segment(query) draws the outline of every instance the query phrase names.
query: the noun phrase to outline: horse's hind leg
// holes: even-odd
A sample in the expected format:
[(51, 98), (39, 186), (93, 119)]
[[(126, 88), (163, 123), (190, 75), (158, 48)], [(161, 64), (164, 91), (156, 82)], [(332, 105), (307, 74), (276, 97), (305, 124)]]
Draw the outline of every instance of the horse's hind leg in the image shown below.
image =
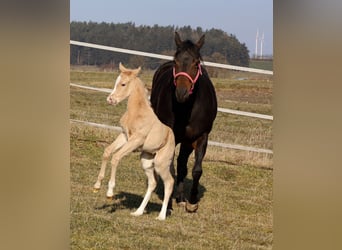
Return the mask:
[(94, 192), (98, 192), (99, 188), (100, 190), (101, 182), (104, 177), (107, 163), (109, 158), (112, 153), (116, 151), (124, 145), (127, 141), (126, 136), (122, 133), (121, 133), (112, 144), (105, 148), (102, 158), (102, 162), (100, 171), (96, 182), (94, 186)]
[(164, 197), (161, 210), (157, 219), (161, 220), (165, 220), (169, 201), (173, 202), (170, 200), (171, 196), (173, 190), (174, 180), (171, 174), (170, 169), (170, 164), (173, 159), (174, 145), (171, 149), (167, 149), (164, 151), (157, 152), (157, 153), (155, 157), (154, 165), (156, 173), (162, 178), (164, 185)]
[(160, 168), (157, 172), (161, 177), (163, 181), (164, 185), (164, 197), (161, 210), (157, 218), (157, 219), (161, 220), (165, 220), (168, 206), (168, 204), (170, 200), (173, 189), (174, 180), (169, 170), (169, 165), (167, 164), (162, 164), (165, 166), (160, 166)]
[(147, 204), (150, 199), (152, 193), (156, 187), (157, 183), (155, 179), (153, 165), (153, 155), (145, 152), (141, 152), (141, 160), (142, 168), (143, 168), (148, 179), (148, 185), (146, 193), (142, 202), (138, 209), (134, 212), (130, 215), (138, 216), (142, 215)]

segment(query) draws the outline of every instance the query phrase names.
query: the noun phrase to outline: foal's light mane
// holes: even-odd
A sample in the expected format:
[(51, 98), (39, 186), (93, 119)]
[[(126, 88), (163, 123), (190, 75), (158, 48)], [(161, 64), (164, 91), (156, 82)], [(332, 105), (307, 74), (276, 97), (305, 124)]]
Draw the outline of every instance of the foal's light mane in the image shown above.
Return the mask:
[(150, 102), (148, 98), (148, 92), (143, 81), (137, 76), (136, 76), (131, 80), (130, 84), (132, 85), (131, 88), (133, 88), (131, 93), (129, 97), (129, 105), (132, 105), (134, 109), (135, 108), (141, 108), (142, 106), (146, 106), (150, 107)]

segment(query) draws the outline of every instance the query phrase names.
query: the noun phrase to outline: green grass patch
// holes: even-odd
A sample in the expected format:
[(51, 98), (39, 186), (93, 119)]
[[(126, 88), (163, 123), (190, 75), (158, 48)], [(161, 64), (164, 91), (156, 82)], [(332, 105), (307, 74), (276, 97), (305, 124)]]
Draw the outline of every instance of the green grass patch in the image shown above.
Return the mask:
[(255, 60), (251, 59), (250, 62), (249, 67), (254, 68), (269, 70), (273, 71), (273, 60)]

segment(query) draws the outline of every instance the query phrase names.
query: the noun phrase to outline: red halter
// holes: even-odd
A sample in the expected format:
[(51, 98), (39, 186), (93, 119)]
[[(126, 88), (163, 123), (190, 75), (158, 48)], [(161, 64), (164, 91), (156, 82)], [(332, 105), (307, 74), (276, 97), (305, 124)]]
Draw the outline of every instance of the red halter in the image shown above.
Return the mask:
[(181, 75), (182, 75), (188, 78), (192, 84), (192, 85), (189, 91), (189, 94), (193, 94), (192, 93), (194, 86), (195, 83), (198, 79), (201, 74), (202, 76), (202, 72), (200, 63), (198, 63), (198, 70), (196, 75), (194, 79), (192, 79), (192, 78), (188, 73), (184, 72), (178, 72), (176, 75), (175, 68), (176, 67), (173, 67), (173, 71), (174, 81), (175, 87), (176, 85), (176, 78)]

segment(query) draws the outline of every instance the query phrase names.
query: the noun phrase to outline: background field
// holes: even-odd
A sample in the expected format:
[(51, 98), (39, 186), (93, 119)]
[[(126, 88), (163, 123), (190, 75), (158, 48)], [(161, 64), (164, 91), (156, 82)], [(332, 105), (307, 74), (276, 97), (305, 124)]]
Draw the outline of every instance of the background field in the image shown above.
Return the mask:
[[(71, 122), (71, 146), (71, 248), (76, 249), (271, 249), (273, 240), (272, 225), (272, 176), (273, 172), (272, 155), (225, 149), (209, 146), (203, 164), (203, 173), (200, 183), (200, 207), (196, 214), (188, 214), (175, 205), (172, 215), (164, 222), (154, 220), (161, 208), (162, 184), (158, 187), (147, 208), (147, 214), (137, 218), (130, 216), (130, 212), (138, 207), (143, 197), (146, 186), (146, 179), (139, 162), (139, 154), (135, 153), (123, 159), (118, 169), (115, 201), (106, 202), (105, 194), (108, 177), (104, 180), (104, 186), (98, 194), (92, 194), (92, 188), (98, 173), (104, 147), (117, 137), (117, 132), (111, 130), (91, 127)], [(272, 115), (272, 99), (273, 79), (269, 76), (230, 71), (226, 71), (225, 77), (211, 78), (215, 86), (220, 107), (230, 108)], [(232, 115), (219, 112), (209, 139), (215, 141), (272, 149), (272, 121)], [(115, 107), (107, 105), (105, 99), (107, 94), (99, 92), (70, 87), (70, 118), (117, 126), (118, 122), (126, 107), (124, 102)], [(96, 87), (111, 88), (118, 71), (104, 72), (98, 68), (86, 67), (72, 67), (70, 76), (71, 82)], [(141, 77), (150, 89), (153, 71), (143, 71)], [(193, 164), (192, 155), (188, 165), (190, 170)], [(188, 176), (187, 189), (191, 184), (191, 176)]]

